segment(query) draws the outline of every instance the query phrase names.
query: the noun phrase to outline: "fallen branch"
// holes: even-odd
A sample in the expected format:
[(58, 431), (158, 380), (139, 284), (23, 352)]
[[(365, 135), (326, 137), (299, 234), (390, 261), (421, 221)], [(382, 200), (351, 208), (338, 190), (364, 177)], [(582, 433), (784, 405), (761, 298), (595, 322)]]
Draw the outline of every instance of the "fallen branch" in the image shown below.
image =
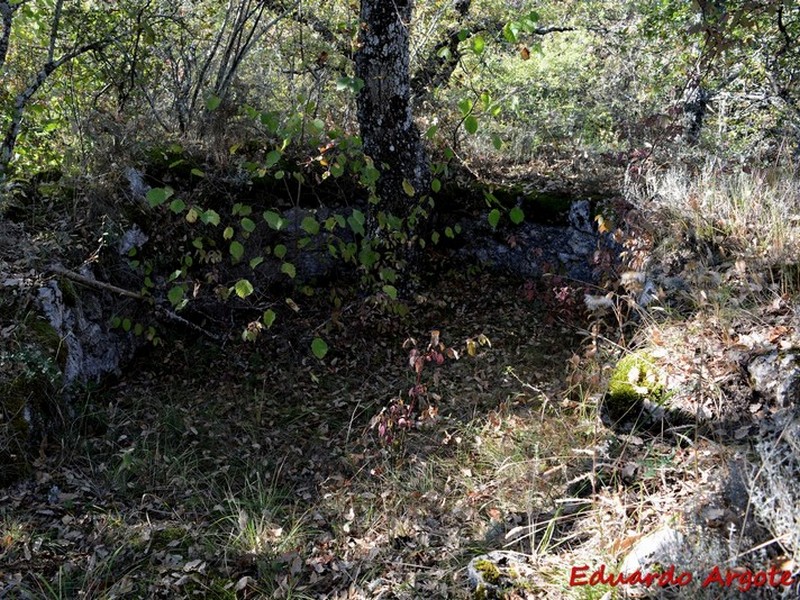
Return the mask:
[[(73, 281), (96, 289), (108, 291), (127, 297), (144, 301), (153, 301), (152, 297), (107, 283), (90, 278), (73, 271), (54, 264), (49, 267), (49, 272), (61, 275)], [(194, 331), (208, 338), (220, 342), (219, 337), (203, 328), (180, 316), (174, 312), (160, 305), (156, 305), (155, 309), (155, 313), (158, 318), (162, 320), (177, 323)]]
[(107, 283), (90, 278), (73, 271), (64, 268), (59, 265), (52, 265), (48, 268), (50, 272), (66, 277), (71, 280), (97, 289), (110, 291), (123, 296), (140, 300), (148, 300), (149, 297), (139, 293)]

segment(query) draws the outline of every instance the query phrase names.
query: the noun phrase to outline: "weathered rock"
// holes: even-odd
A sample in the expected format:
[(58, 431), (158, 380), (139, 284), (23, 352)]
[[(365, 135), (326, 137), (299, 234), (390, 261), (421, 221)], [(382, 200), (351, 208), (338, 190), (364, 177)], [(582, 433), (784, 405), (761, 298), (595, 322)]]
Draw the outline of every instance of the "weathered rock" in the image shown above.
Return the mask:
[(683, 546), (685, 542), (683, 534), (670, 527), (663, 527), (636, 542), (623, 560), (619, 570), (622, 573), (631, 574), (637, 571), (647, 574), (656, 564), (665, 565), (675, 564), (676, 559), (680, 558), (684, 551)]
[[(476, 223), (465, 225), (465, 246), (459, 251), (461, 256), (472, 261), (476, 259), (481, 263), (495, 269), (503, 270), (519, 277), (536, 278), (546, 272), (563, 274), (574, 281), (595, 282), (593, 259), (599, 246), (616, 247), (609, 237), (598, 232), (591, 218), (591, 206), (587, 200), (572, 202), (566, 225), (546, 225), (527, 220), (514, 228), (504, 233), (506, 237), (500, 238), (486, 223), (485, 218)], [(513, 238), (513, 243), (509, 243), (509, 238)]]
[[(43, 278), (40, 270), (42, 261), (53, 256), (37, 249), (22, 226), (17, 226), (16, 251), (9, 247), (5, 234), (7, 227), (0, 229), (0, 267), (4, 272), (0, 279), (0, 320), (5, 324), (0, 330), (0, 466), (0, 485), (4, 485), (25, 474), (30, 466), (30, 458), (43, 450), (40, 446), (49, 433), (73, 415), (71, 400), (80, 385), (97, 381), (106, 374), (119, 372), (121, 366), (130, 358), (139, 339), (132, 335), (110, 330), (108, 324), (118, 298), (113, 293), (73, 283), (66, 277)], [(143, 243), (144, 234), (135, 228), (121, 240), (118, 250), (122, 255)], [(90, 281), (94, 277), (87, 266), (79, 273)]]
[(797, 502), (800, 497), (800, 408), (795, 406), (778, 411), (770, 418), (761, 423), (758, 443), (754, 446), (760, 463), (759, 468), (750, 470), (748, 474), (748, 485), (750, 502), (756, 515), (767, 525), (771, 532), (792, 555), (800, 552), (800, 509)]
[[(120, 365), (130, 357), (134, 348), (131, 337), (110, 331), (107, 325), (109, 318), (97, 294), (91, 292), (79, 293), (72, 284), (62, 281), (50, 280), (38, 290), (37, 300), (42, 313), (66, 346), (66, 359), (63, 370), (63, 385), (67, 390), (76, 384), (96, 382), (105, 374), (118, 373)], [(62, 290), (62, 285), (70, 286), (71, 291), (66, 298)], [(86, 268), (83, 276), (89, 276), (90, 272)]]
[(750, 362), (747, 368), (754, 390), (760, 394), (769, 402), (774, 402), (776, 406), (783, 408), (797, 403), (800, 398), (800, 351), (796, 350), (776, 351), (758, 356)]

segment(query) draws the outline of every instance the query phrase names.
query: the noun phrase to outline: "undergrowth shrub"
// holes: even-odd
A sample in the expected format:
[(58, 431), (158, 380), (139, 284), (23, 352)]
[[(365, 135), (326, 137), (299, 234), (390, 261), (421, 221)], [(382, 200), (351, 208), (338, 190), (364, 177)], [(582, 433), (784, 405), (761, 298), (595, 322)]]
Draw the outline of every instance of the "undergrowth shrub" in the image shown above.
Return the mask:
[(387, 445), (396, 444), (401, 445), (407, 432), (435, 420), (438, 415), (438, 407), (435, 403), (442, 398), (429, 389), (429, 383), (422, 378), (424, 373), (430, 366), (442, 366), (446, 359), (457, 360), (463, 355), (475, 357), (480, 346), (491, 346), (490, 340), (483, 334), (467, 339), (463, 348), (459, 350), (444, 344), (440, 339), (440, 330), (432, 330), (429, 342), (423, 350), (419, 348), (414, 338), (407, 338), (402, 347), (408, 351), (408, 363), (414, 374), (414, 382), (405, 395), (401, 394), (391, 399), (388, 404), (372, 419), (370, 428), (376, 430), (380, 442)]

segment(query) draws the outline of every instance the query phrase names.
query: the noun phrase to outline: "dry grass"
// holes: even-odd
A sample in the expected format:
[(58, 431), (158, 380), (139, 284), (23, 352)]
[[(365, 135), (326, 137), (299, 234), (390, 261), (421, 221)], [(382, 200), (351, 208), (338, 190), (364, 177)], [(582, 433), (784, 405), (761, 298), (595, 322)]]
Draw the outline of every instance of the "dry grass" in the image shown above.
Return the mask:
[(725, 247), (736, 254), (739, 259), (761, 259), (767, 264), (794, 263), (800, 246), (800, 183), (795, 172), (789, 168), (777, 168), (746, 171), (739, 167), (725, 167), (713, 161), (707, 161), (700, 169), (693, 171), (683, 168), (672, 168), (662, 172), (648, 175), (643, 183), (629, 186), (628, 194), (635, 203), (674, 228), (670, 237), (689, 241), (692, 236), (710, 243)]

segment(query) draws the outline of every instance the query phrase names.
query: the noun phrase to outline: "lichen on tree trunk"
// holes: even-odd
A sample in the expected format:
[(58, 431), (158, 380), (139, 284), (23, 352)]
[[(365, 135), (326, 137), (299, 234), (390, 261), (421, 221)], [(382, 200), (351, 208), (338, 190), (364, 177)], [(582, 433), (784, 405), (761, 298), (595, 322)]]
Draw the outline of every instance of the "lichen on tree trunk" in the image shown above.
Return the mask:
[[(409, 24), (412, 17), (414, 1), (410, 0), (361, 0), (361, 27), (358, 52), (355, 57), (356, 75), (366, 83), (357, 98), (358, 119), (365, 153), (372, 158), (381, 176), (377, 183), (377, 192), (383, 209), (399, 217), (407, 217), (415, 199), (427, 193), (430, 185), (430, 172), (428, 158), (412, 116), (409, 64)], [(404, 180), (414, 189), (414, 197), (410, 197), (403, 185)]]

